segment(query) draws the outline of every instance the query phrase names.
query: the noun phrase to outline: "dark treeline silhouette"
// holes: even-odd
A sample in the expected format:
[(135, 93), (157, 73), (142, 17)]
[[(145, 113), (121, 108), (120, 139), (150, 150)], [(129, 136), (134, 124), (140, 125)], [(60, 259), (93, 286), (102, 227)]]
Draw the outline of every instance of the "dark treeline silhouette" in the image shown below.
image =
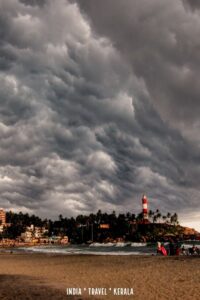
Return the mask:
[(132, 241), (155, 240), (160, 235), (173, 234), (177, 231), (178, 217), (176, 213), (172, 214), (162, 215), (159, 210), (153, 211), (149, 210), (149, 224), (143, 224), (143, 216), (141, 212), (137, 215), (130, 213), (116, 215), (115, 211), (109, 214), (100, 210), (95, 214), (91, 213), (90, 215), (78, 215), (76, 218), (72, 217), (69, 218), (59, 215), (58, 220), (42, 219), (34, 215), (25, 214), (21, 212), (20, 213), (6, 212), (7, 223), (11, 223), (10, 227), (6, 227), (1, 237), (8, 238), (15, 238), (25, 231), (27, 226), (33, 225), (40, 227), (44, 227), (48, 229), (48, 233), (45, 234), (49, 236), (62, 235), (67, 235), (71, 243), (101, 242), (116, 240)]

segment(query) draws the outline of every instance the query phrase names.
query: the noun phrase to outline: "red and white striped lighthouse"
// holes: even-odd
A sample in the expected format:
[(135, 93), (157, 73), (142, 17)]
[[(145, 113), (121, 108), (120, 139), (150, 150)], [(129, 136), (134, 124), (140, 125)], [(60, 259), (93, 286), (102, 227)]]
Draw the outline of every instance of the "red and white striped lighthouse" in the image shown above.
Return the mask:
[(148, 201), (146, 196), (144, 195), (143, 194), (142, 201), (143, 215), (143, 219), (146, 220), (148, 220)]

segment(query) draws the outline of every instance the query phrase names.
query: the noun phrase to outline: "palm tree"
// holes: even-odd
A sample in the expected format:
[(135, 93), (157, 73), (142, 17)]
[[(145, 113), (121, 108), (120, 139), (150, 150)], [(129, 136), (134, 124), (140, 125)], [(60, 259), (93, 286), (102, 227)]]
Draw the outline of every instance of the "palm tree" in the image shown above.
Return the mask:
[(154, 212), (151, 210), (149, 210), (149, 217), (152, 221), (153, 220)]
[(160, 212), (157, 213), (157, 218), (159, 221), (160, 224), (160, 219), (162, 216)]
[(142, 212), (138, 214), (136, 218), (137, 221), (142, 221), (143, 219), (143, 213)]
[(135, 214), (131, 214), (131, 221), (135, 221), (136, 217), (136, 215)]
[(177, 213), (174, 213), (174, 220), (176, 224), (180, 223), (178, 221), (178, 217)]
[(102, 211), (99, 209), (96, 215), (97, 217), (97, 222), (100, 223), (102, 219)]
[(178, 223), (178, 217), (177, 213), (175, 213), (172, 215), (170, 220), (173, 225), (177, 225)]
[(156, 213), (153, 217), (153, 222), (154, 224), (157, 220), (157, 216)]
[(159, 210), (160, 209), (156, 209), (156, 221), (161, 218), (162, 215), (161, 214)]
[(167, 223), (170, 223), (171, 213), (168, 212), (167, 215), (167, 220), (168, 218)]
[(126, 219), (129, 221), (131, 218), (131, 214), (132, 213), (128, 212), (126, 214)]

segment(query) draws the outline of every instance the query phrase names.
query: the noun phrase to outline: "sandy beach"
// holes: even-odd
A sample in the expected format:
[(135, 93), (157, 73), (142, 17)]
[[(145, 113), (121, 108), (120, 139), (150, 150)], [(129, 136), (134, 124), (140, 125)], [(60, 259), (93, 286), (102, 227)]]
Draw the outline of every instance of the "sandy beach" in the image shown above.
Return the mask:
[[(19, 299), (69, 299), (146, 299), (150, 300), (161, 299), (183, 299), (188, 300), (200, 299), (200, 258), (196, 257), (158, 257), (148, 256), (144, 257), (128, 256), (75, 256), (32, 254), (10, 254), (0, 253), (0, 268), (1, 272), (0, 279), (0, 291), (2, 300)], [(113, 295), (113, 288), (132, 288), (134, 291), (134, 295), (126, 296)], [(107, 288), (108, 294), (103, 296), (89, 296), (88, 292), (88, 288), (100, 288)], [(82, 288), (83, 292), (81, 296), (66, 296), (66, 289), (71, 287)], [(83, 291), (86, 287), (86, 292)]]

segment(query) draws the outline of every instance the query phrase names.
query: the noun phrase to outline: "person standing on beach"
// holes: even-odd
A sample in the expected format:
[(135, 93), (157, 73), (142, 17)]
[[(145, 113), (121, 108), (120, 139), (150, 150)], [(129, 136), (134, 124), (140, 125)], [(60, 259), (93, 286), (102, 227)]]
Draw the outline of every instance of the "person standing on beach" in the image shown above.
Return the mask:
[(164, 246), (164, 245), (159, 242), (157, 242), (157, 254), (158, 254), (162, 255), (167, 256), (167, 252)]
[(159, 242), (157, 242), (157, 254), (162, 254), (161, 251), (161, 243)]

